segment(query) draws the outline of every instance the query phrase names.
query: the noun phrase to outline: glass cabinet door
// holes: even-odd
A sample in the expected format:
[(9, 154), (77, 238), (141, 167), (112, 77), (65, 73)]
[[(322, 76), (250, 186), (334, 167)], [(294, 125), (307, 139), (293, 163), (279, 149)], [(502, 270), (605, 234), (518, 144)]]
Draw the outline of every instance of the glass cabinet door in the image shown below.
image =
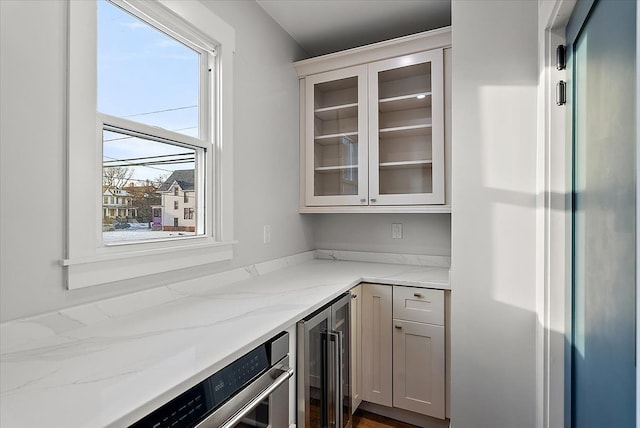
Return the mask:
[(327, 417), (329, 405), (328, 401), (329, 395), (327, 380), (328, 363), (327, 359), (326, 342), (327, 332), (330, 328), (330, 320), (331, 312), (328, 308), (311, 317), (299, 322), (298, 327), (298, 397), (299, 402), (298, 417), (298, 426), (303, 426), (307, 428), (323, 428), (328, 426), (329, 422)]
[(370, 205), (444, 204), (444, 137), (443, 52), (442, 48), (430, 51), (377, 62), (369, 65), (369, 137), (370, 141), (369, 188)]
[(338, 352), (340, 353), (338, 360), (340, 365), (334, 369), (340, 371), (341, 384), (339, 388), (339, 401), (338, 406), (342, 414), (340, 420), (342, 424), (339, 428), (346, 428), (351, 426), (352, 405), (351, 394), (351, 356), (350, 352), (351, 348), (351, 315), (350, 311), (351, 299), (350, 293), (332, 305), (333, 330), (338, 333), (339, 340), (341, 341)]
[(306, 146), (306, 192), (308, 205), (367, 205), (367, 138), (366, 115), (367, 111), (366, 96), (366, 66), (358, 66), (311, 76), (306, 79), (305, 101), (306, 105)]

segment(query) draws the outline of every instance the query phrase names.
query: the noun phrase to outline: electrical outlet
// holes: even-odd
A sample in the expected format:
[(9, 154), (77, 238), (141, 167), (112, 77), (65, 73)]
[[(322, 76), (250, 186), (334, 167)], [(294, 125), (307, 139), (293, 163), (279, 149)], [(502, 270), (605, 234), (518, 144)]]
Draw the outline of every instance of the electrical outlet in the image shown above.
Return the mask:
[(265, 225), (263, 229), (263, 243), (266, 244), (270, 244), (271, 242), (271, 229), (270, 225)]
[(402, 223), (393, 223), (392, 226), (392, 239), (402, 239), (403, 237), (403, 227)]

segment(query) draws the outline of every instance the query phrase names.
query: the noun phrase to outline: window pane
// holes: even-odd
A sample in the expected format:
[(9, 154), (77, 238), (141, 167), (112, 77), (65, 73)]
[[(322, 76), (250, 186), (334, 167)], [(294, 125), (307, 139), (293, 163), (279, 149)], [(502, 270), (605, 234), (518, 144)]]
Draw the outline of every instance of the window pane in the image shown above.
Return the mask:
[[(196, 227), (197, 187), (194, 180), (196, 168), (197, 149), (189, 148), (143, 138), (134, 137), (121, 133), (103, 130), (103, 205), (102, 209), (103, 221), (103, 242), (108, 243), (127, 241), (190, 236), (204, 233)], [(193, 214), (185, 216), (185, 212)]]
[(199, 126), (199, 53), (105, 0), (100, 0), (98, 6), (98, 112), (120, 117), (196, 137), (200, 137)]

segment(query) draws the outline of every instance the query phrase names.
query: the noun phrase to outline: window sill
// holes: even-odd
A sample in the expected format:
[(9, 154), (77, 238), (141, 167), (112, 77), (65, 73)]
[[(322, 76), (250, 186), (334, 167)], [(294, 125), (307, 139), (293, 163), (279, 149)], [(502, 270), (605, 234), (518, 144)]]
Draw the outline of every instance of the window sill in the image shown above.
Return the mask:
[(184, 245), (96, 255), (89, 257), (66, 259), (61, 260), (61, 264), (67, 268), (67, 288), (70, 290), (125, 280), (202, 265), (229, 260), (233, 259), (233, 246), (237, 241), (229, 242), (210, 242), (198, 244), (188, 243)]

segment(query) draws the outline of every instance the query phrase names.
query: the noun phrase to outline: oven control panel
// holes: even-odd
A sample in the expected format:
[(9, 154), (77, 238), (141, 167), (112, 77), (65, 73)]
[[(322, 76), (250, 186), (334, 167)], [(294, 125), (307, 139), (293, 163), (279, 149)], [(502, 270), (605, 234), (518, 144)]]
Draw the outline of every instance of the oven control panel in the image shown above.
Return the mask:
[(159, 408), (132, 425), (131, 428), (178, 428), (193, 427), (206, 416), (218, 408), (241, 390), (254, 379), (270, 368), (269, 358), (270, 350), (270, 343), (265, 343), (256, 348)]
[(217, 405), (223, 403), (255, 378), (267, 370), (270, 366), (268, 361), (266, 347), (263, 345), (240, 358), (233, 363), (227, 366), (209, 378), (214, 401)]

